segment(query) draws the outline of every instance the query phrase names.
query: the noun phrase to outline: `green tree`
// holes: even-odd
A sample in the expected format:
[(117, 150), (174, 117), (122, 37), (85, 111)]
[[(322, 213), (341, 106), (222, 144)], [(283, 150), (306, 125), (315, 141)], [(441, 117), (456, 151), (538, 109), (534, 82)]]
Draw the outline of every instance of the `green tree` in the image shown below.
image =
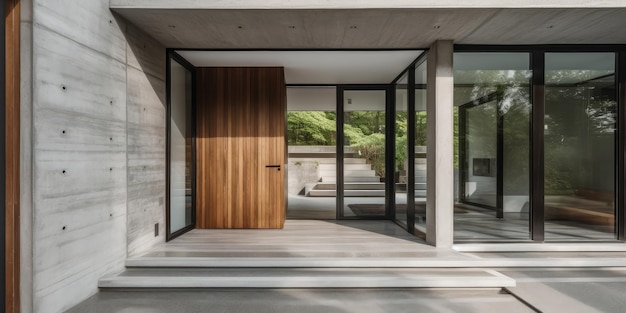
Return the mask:
[(334, 145), (336, 141), (336, 131), (335, 112), (307, 111), (293, 111), (288, 113), (287, 118), (287, 125), (288, 129), (287, 136), (289, 145)]

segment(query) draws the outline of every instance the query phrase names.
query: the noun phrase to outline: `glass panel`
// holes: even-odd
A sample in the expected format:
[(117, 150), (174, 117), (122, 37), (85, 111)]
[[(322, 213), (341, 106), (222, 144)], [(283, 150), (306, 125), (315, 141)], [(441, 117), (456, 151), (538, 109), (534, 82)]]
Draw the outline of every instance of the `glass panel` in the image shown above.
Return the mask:
[(574, 240), (615, 239), (615, 161), (616, 101), (615, 78), (615, 53), (547, 53), (545, 61), (545, 124), (544, 128), (545, 148), (544, 152), (545, 190), (545, 240)]
[(385, 116), (386, 90), (346, 90), (343, 95), (344, 107), (344, 134), (345, 140), (344, 153), (344, 200), (343, 215), (347, 217), (384, 216), (385, 212)]
[(395, 170), (394, 174), (395, 190), (395, 219), (406, 227), (407, 223), (407, 197), (408, 175), (408, 161), (409, 163), (407, 144), (408, 108), (408, 87), (408, 75), (406, 74), (395, 84), (395, 117), (396, 121), (395, 138)]
[(458, 187), (457, 202), (455, 206), (455, 240), (496, 240), (529, 239), (529, 198), (530, 116), (531, 110), (529, 89), (531, 76), (528, 53), (454, 53), (454, 102), (458, 109), (455, 111), (455, 178)]
[(336, 219), (336, 113), (336, 87), (308, 87), (306, 88), (287, 88), (288, 169), (288, 201), (287, 218), (322, 219)]
[(170, 110), (171, 112), (170, 119), (170, 217), (169, 221), (170, 225), (170, 234), (192, 224), (192, 180), (193, 170), (192, 139), (193, 133), (192, 110), (192, 76), (191, 72), (175, 61), (171, 59), (170, 74), (171, 72), (170, 89)]
[(427, 116), (426, 111), (427, 95), (426, 91), (427, 73), (427, 62), (425, 61), (415, 68), (415, 109), (416, 113), (415, 122), (415, 160), (415, 228), (419, 231), (425, 234), (426, 230), (426, 180), (427, 176), (426, 167), (426, 132)]
[(463, 171), (461, 174), (464, 193), (460, 196), (462, 201), (471, 204), (489, 207), (494, 209), (497, 205), (497, 140), (498, 104), (496, 100), (482, 103), (478, 102), (460, 106), (463, 129), (461, 130), (464, 149), (463, 153), (464, 159), (460, 161), (464, 162)]

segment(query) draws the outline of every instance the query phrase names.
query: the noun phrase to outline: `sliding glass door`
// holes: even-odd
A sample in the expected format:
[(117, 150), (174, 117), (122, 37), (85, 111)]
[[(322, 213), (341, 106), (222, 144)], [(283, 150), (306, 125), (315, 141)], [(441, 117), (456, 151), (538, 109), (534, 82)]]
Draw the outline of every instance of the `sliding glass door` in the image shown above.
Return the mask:
[(423, 55), (402, 74), (395, 82), (394, 87), (395, 97), (394, 104), (395, 134), (393, 155), (394, 167), (394, 209), (392, 219), (412, 233), (416, 231), (422, 235), (426, 233), (425, 224), (426, 216), (426, 172), (427, 168), (426, 153), (426, 55)]
[(531, 80), (530, 53), (455, 53), (454, 58), (455, 67), (454, 74), (455, 81), (454, 98), (457, 114), (455, 131), (457, 144), (455, 148), (455, 165), (458, 169), (457, 182), (459, 191), (454, 211), (455, 223), (455, 240), (530, 240), (530, 151), (531, 147), (530, 134), (531, 121), (530, 84)]
[(582, 240), (615, 239), (615, 172), (615, 153), (617, 110), (617, 100), (615, 68), (615, 53), (545, 53), (545, 113), (544, 132), (545, 148), (544, 152), (545, 228), (545, 240)]
[(624, 125), (619, 123), (626, 121), (624, 97), (619, 98), (619, 74), (626, 74), (626, 53), (619, 53), (609, 47), (551, 46), (544, 47), (538, 46), (525, 51), (501, 51), (480, 52), (471, 47), (454, 53), (454, 102), (458, 109), (455, 163), (459, 172), (457, 182), (460, 189), (454, 215), (455, 240), (503, 241), (514, 240), (557, 241), (609, 241), (624, 238), (624, 194)]

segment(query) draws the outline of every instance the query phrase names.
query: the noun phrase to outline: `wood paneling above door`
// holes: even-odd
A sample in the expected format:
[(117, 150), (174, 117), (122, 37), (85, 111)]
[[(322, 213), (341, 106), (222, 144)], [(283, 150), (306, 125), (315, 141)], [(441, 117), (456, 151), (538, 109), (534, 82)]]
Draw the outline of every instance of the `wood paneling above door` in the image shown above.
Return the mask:
[[(285, 220), (285, 193), (284, 189), (286, 152), (285, 143), (286, 93), (283, 68), (198, 68), (196, 78), (197, 105), (196, 154), (197, 160), (196, 181), (196, 227), (201, 228), (282, 228)], [(265, 166), (278, 164), (278, 168)]]

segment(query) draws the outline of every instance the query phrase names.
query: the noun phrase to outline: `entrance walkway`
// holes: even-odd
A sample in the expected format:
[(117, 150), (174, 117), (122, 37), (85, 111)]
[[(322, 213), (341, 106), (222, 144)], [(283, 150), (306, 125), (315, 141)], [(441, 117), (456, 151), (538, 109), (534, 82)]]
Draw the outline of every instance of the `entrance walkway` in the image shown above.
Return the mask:
[(158, 246), (141, 257), (127, 259), (127, 271), (116, 276), (102, 278), (98, 284), (102, 288), (324, 288), (398, 288), (463, 287), (498, 288), (515, 286), (513, 280), (494, 271), (478, 267), (465, 268), (477, 258), (447, 249), (438, 249), (428, 245), (390, 221), (334, 221), (288, 220), (282, 230), (216, 230), (196, 229), (176, 239)]
[(410, 234), (390, 221), (355, 221), (287, 220), (284, 229), (239, 230), (235, 229), (195, 229), (180, 237), (157, 247), (142, 257), (233, 257), (282, 258), (339, 258), (343, 257), (356, 258), (466, 258), (452, 251), (441, 251), (427, 244), (422, 240)]
[[(210, 306), (214, 312), (366, 312), (410, 312), (414, 311), (453, 312), (513, 311), (517, 312), (552, 311), (560, 306), (572, 312), (616, 311), (625, 305), (618, 295), (623, 292), (626, 280), (626, 252), (530, 252), (532, 247), (521, 246), (525, 252), (481, 252), (465, 253), (431, 247), (389, 221), (330, 221), (288, 220), (283, 230), (194, 230), (139, 257), (127, 260), (127, 271), (116, 276), (101, 278), (99, 285), (102, 291), (70, 312), (93, 312), (97, 308), (108, 307), (107, 312), (126, 312), (131, 308), (156, 312), (204, 312)], [(597, 286), (608, 291), (591, 295), (584, 293)]]

